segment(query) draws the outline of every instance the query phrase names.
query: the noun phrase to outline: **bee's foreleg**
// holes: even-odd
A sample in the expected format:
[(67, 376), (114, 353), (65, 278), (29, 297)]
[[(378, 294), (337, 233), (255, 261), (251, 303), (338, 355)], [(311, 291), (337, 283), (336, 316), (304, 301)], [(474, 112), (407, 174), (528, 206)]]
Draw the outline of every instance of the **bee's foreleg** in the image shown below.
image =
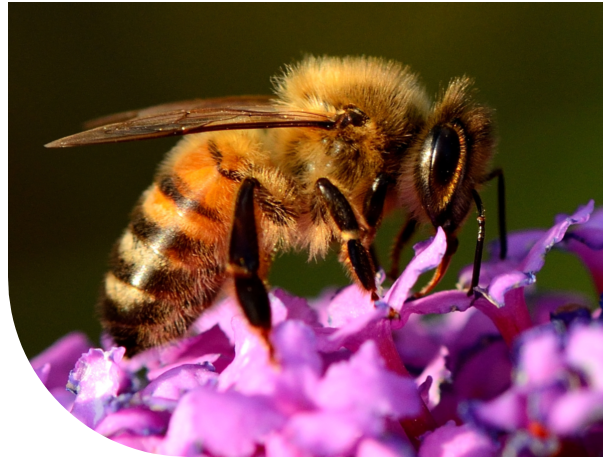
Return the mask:
[(370, 293), (375, 301), (379, 298), (376, 292), (375, 275), (375, 269), (371, 259), (369, 251), (364, 247), (360, 238), (360, 231), (357, 219), (350, 204), (341, 191), (326, 178), (322, 178), (316, 181), (316, 186), (330, 214), (340, 231), (340, 237), (342, 241), (342, 252), (344, 256), (344, 260), (349, 263), (360, 284)]
[(235, 206), (234, 221), (230, 242), (229, 255), (229, 267), (233, 275), (236, 294), (239, 302), (247, 318), (252, 326), (257, 327), (266, 337), (271, 325), (271, 314), (270, 305), (266, 288), (258, 273), (260, 262), (258, 235), (255, 219), (254, 204), (254, 189), (258, 184), (255, 179), (247, 178), (243, 181), (238, 193)]

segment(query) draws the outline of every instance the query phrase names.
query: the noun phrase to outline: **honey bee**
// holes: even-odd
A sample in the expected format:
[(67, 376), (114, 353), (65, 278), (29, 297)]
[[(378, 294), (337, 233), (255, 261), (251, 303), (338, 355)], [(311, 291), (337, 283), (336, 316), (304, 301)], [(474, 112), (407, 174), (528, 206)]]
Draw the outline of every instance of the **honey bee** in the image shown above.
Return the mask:
[(477, 190), (488, 180), (499, 176), (499, 191), (504, 184), (500, 170), (488, 170), (495, 146), (491, 111), (473, 100), (471, 80), (465, 77), (453, 79), (433, 106), (415, 74), (400, 64), (375, 58), (308, 57), (274, 79), (275, 96), (250, 96), (184, 101), (106, 117), (90, 123), (87, 131), (52, 142), (46, 147), (65, 147), (186, 135), (170, 152), (160, 166), (152, 186), (145, 191), (133, 211), (130, 224), (113, 249), (99, 308), (102, 324), (118, 345), (125, 346), (129, 355), (166, 343), (186, 333), (192, 322), (224, 292), (233, 291), (250, 324), (268, 340), (271, 322), (266, 280), (275, 253), (286, 249), (307, 250), (311, 258), (324, 256), (333, 243), (340, 244), (340, 260), (354, 281), (377, 301), (375, 278), (377, 263), (371, 248), (383, 215), (396, 208), (406, 209), (409, 218), (397, 238), (393, 255), (393, 271), (397, 270), (398, 254), (419, 223), (444, 228), (449, 248), (430, 282), (418, 295), (430, 292), (441, 279), (458, 244), (456, 235), (475, 201), (478, 209), (479, 233), (470, 295), (478, 280), (485, 225), (484, 212)]

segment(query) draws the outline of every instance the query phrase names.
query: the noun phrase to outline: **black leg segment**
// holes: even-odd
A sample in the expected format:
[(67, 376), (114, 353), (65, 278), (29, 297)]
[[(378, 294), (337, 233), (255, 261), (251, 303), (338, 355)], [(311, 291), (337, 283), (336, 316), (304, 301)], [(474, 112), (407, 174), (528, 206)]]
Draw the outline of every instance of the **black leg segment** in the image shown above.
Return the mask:
[(229, 249), (229, 264), (234, 276), (235, 290), (240, 304), (251, 325), (266, 331), (271, 328), (271, 314), (269, 301), (265, 286), (258, 274), (260, 262), (258, 239), (254, 208), (254, 189), (258, 184), (255, 179), (245, 178), (239, 190), (235, 206), (234, 220)]
[(475, 253), (471, 285), (468, 292), (468, 296), (472, 296), (474, 288), (478, 285), (480, 274), (483, 249), (485, 237), (485, 213), (480, 196), (474, 189), (473, 191), (473, 195), (478, 211), (478, 234)]
[(265, 330), (271, 329), (271, 313), (269, 301), (265, 286), (262, 281), (256, 273), (248, 277), (240, 276), (235, 274), (234, 280), (237, 297), (242, 308), (250, 324)]
[(358, 239), (352, 239), (347, 241), (348, 255), (352, 266), (360, 282), (365, 289), (372, 292), (372, 291), (376, 290), (375, 279), (375, 270), (370, 259), (370, 255), (362, 245)]
[(376, 293), (375, 274), (375, 269), (369, 252), (363, 245), (360, 239), (360, 231), (358, 223), (352, 208), (350, 204), (338, 188), (325, 178), (322, 178), (317, 181), (316, 186), (330, 214), (341, 233), (342, 242), (346, 244), (346, 248), (350, 263), (360, 283), (366, 290), (371, 292), (374, 300), (379, 299)]
[(505, 184), (503, 170), (501, 169), (495, 169), (487, 176), (485, 181), (491, 180), (497, 177), (498, 179), (497, 189), (498, 199), (498, 221), (499, 227), (500, 249), (500, 259), (505, 259), (507, 254), (507, 241), (506, 218), (506, 209)]
[[(351, 206), (341, 191), (326, 178), (321, 178), (316, 183), (317, 188), (322, 196), (330, 214), (342, 233), (357, 233), (359, 232), (359, 228), (357, 220)], [(355, 238), (359, 235), (354, 234)]]
[(367, 224), (373, 229), (379, 222), (382, 216), (385, 200), (387, 195), (387, 191), (390, 181), (386, 174), (379, 174), (373, 183), (370, 190), (365, 199), (364, 216)]

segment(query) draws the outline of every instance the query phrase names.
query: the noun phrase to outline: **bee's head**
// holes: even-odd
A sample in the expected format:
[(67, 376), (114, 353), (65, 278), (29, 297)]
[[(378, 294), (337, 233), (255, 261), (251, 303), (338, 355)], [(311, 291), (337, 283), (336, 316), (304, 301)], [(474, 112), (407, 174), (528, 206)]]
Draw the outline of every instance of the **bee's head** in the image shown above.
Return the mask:
[(453, 234), (464, 221), (472, 204), (474, 190), (484, 181), (494, 149), (494, 137), (491, 111), (473, 101), (471, 95), (471, 82), (466, 78), (452, 80), (441, 98), (435, 105), (422, 133), (418, 138), (415, 146), (413, 178), (416, 195), (419, 199), (423, 215), (422, 221), (427, 219), (436, 227), (443, 227), (447, 234)]

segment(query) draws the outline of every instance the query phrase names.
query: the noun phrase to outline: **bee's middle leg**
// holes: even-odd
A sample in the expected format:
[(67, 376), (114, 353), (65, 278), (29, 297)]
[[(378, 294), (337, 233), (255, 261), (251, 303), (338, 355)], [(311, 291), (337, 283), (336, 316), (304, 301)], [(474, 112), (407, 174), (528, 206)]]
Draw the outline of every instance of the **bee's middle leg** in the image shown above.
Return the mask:
[(344, 246), (341, 251), (347, 252), (347, 257), (354, 273), (362, 287), (371, 293), (373, 300), (377, 300), (378, 296), (376, 292), (375, 275), (375, 270), (370, 253), (362, 244), (359, 225), (354, 213), (352, 207), (341, 191), (326, 178), (322, 178), (316, 181), (316, 187), (326, 206), (330, 215), (333, 219), (340, 231), (340, 237)]

